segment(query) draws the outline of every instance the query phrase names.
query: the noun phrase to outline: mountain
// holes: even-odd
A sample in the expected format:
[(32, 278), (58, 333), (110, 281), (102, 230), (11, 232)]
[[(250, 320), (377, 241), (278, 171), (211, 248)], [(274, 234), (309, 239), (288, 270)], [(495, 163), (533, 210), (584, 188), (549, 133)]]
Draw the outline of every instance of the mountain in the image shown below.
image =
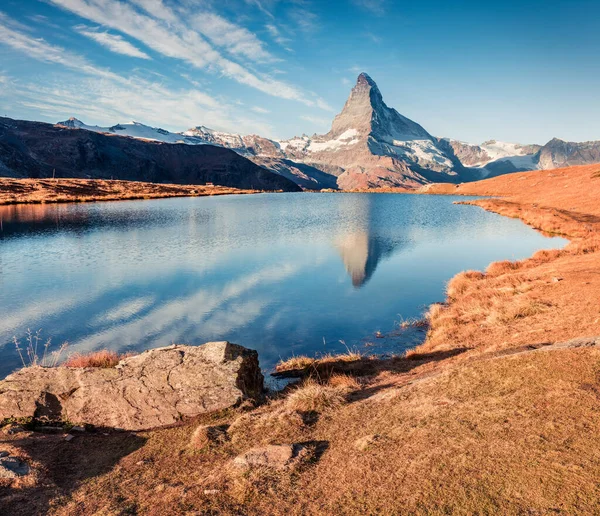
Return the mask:
[(442, 138), (439, 143), (449, 146), (464, 166), (481, 171), (483, 177), (490, 177), (519, 171), (556, 169), (574, 165), (582, 165), (600, 162), (600, 141), (580, 142), (568, 142), (555, 138), (544, 145), (523, 145), (492, 140), (485, 142), (480, 145), (470, 144), (447, 138)]
[(254, 135), (244, 135), (217, 131), (201, 125), (179, 133), (172, 133), (163, 129), (132, 122), (109, 127), (89, 126), (74, 118), (58, 123), (62, 127), (163, 142), (193, 145), (214, 145), (230, 149), (258, 165), (286, 178), (306, 189), (338, 188), (347, 189), (382, 187), (416, 187), (428, 182), (464, 182), (518, 171), (553, 168), (574, 164), (600, 162), (600, 142), (571, 143), (555, 139), (544, 145), (523, 145), (492, 140), (476, 145), (449, 138), (435, 138), (420, 125), (387, 106), (377, 85), (366, 73), (361, 73), (342, 110), (334, 119), (330, 131), (324, 135), (300, 136), (284, 140), (276, 140)]
[(359, 76), (341, 113), (335, 117), (330, 131), (324, 135), (302, 136), (284, 140), (273, 140), (254, 135), (241, 135), (216, 131), (201, 125), (180, 133), (173, 133), (134, 122), (107, 127), (89, 126), (74, 118), (56, 124), (64, 127), (174, 143), (219, 145), (228, 148), (277, 173), (291, 179), (305, 188), (317, 189), (338, 187), (344, 189), (395, 186), (415, 187), (432, 181), (453, 182), (477, 178), (456, 158), (452, 150), (442, 145), (422, 127), (386, 105), (377, 84), (365, 72)]
[(438, 145), (438, 140), (432, 136), (421, 126), (386, 105), (379, 88), (367, 74), (361, 73), (341, 112), (335, 118), (328, 134), (296, 138), (278, 143), (288, 158), (303, 162), (336, 176), (338, 186), (343, 189), (389, 186), (405, 186), (412, 187), (432, 181), (445, 182), (454, 182), (462, 179), (461, 174), (467, 171), (452, 153)]
[[(58, 177), (118, 179), (187, 184), (204, 184), (208, 182), (225, 186), (271, 190), (299, 191), (297, 184), (263, 168), (230, 150), (211, 145), (171, 145), (147, 139), (114, 137), (94, 130), (73, 130), (64, 126), (0, 118), (0, 175), (16, 177)], [(146, 126), (140, 126), (140, 134), (147, 134)], [(71, 119), (69, 123), (79, 126), (78, 121)]]
[(534, 170), (538, 168), (535, 156), (542, 146), (536, 145), (523, 145), (512, 143), (502, 142), (495, 140), (490, 140), (478, 145), (471, 144), (447, 138), (442, 139), (452, 148), (455, 154), (462, 164), (467, 167), (484, 168), (489, 172), (498, 169), (504, 168), (507, 172), (529, 170)]
[(560, 168), (576, 165), (582, 165), (600, 162), (600, 141), (591, 141), (578, 143), (574, 142), (568, 142), (555, 138), (539, 149), (538, 158), (539, 168), (545, 169)]

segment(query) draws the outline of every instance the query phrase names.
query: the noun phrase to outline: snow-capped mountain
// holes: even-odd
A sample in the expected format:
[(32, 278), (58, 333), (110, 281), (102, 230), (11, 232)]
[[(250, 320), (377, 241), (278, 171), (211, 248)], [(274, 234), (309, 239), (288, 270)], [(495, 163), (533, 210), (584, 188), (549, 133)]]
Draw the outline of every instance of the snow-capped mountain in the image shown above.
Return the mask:
[(536, 145), (526, 145), (490, 140), (478, 145), (443, 137), (440, 142), (451, 147), (456, 156), (464, 166), (474, 169), (480, 169), (482, 177), (518, 171), (533, 170), (538, 168), (537, 154), (542, 146)]
[(112, 134), (140, 139), (156, 141), (161, 141), (167, 143), (180, 143), (197, 144), (208, 143), (198, 139), (188, 139), (185, 135), (178, 133), (172, 133), (160, 128), (154, 128), (135, 121), (127, 123), (120, 123), (110, 127), (91, 126), (84, 123), (76, 118), (72, 117), (67, 120), (56, 124), (57, 125), (74, 129), (82, 129), (99, 133)]
[(255, 135), (244, 135), (217, 131), (201, 125), (176, 134), (136, 122), (120, 124), (109, 127), (89, 126), (74, 118), (56, 124), (65, 127), (176, 144), (201, 145), (210, 144), (230, 149), (263, 167), (293, 180), (302, 187), (311, 189), (330, 188), (350, 189), (389, 186), (415, 187), (430, 182), (462, 182), (517, 171), (553, 168), (567, 164), (582, 164), (600, 161), (600, 142), (573, 143), (555, 139), (544, 146), (515, 144), (491, 140), (478, 145), (447, 138), (435, 138), (420, 125), (387, 106), (377, 85), (366, 73), (361, 73), (342, 110), (334, 119), (330, 131), (324, 135), (300, 136), (284, 140), (274, 140)]
[(376, 83), (364, 72), (359, 77), (342, 111), (335, 117), (330, 131), (324, 135), (304, 136), (278, 142), (281, 150), (290, 159), (305, 163), (336, 176), (338, 186), (344, 189), (390, 186), (415, 186), (432, 181), (455, 181), (464, 168), (452, 153), (438, 145), (438, 141), (421, 126), (386, 105)]

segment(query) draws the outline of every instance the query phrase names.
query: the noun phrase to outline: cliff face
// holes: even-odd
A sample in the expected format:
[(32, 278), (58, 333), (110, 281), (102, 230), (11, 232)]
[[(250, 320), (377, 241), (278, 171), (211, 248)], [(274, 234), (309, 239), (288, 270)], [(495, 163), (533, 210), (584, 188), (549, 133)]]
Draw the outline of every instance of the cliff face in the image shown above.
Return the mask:
[(545, 169), (551, 169), (577, 165), (583, 165), (600, 162), (600, 141), (579, 142), (568, 142), (555, 138), (541, 148), (538, 156), (540, 168)]
[(293, 182), (261, 167), (228, 149), (207, 145), (197, 145), (171, 144), (103, 134), (82, 130), (78, 130), (37, 122), (19, 121), (0, 117), (0, 175), (12, 177), (58, 177), (116, 179), (184, 184), (203, 184), (210, 182), (219, 185), (250, 189), (299, 191), (300, 187)]

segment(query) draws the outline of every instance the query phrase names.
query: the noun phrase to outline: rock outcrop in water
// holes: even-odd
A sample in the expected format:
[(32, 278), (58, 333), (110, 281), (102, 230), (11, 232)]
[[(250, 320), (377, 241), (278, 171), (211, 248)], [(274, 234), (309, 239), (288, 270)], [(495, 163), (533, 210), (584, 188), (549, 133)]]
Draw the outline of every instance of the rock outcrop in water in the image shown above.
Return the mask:
[(232, 407), (249, 398), (256, 399), (263, 393), (263, 377), (259, 367), (257, 352), (229, 342), (212, 342), (199, 346), (173, 346), (151, 350), (123, 360), (114, 368), (76, 368), (58, 367), (52, 368), (32, 367), (19, 370), (0, 382), (0, 420), (12, 417), (29, 417), (137, 431), (171, 425), (183, 419)]

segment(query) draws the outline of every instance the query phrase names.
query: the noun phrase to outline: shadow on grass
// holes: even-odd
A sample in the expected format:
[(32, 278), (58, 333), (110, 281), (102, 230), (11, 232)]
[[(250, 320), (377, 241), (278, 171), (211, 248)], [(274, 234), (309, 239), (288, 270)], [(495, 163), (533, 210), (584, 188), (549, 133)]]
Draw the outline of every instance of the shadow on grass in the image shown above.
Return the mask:
[[(20, 439), (7, 441), (6, 444), (20, 449), (36, 466), (40, 477), (35, 486), (22, 488), (8, 487), (0, 487), (0, 513), (14, 516), (40, 514), (48, 514), (51, 502), (55, 506), (57, 498), (67, 496), (75, 490), (84, 482), (107, 473), (113, 469), (122, 458), (141, 448), (146, 442), (145, 438), (129, 432), (117, 432), (113, 430), (96, 429), (92, 432), (85, 432), (66, 442), (64, 435), (50, 435), (36, 432)], [(0, 448), (4, 443), (0, 439)]]
[(421, 365), (432, 362), (438, 362), (458, 355), (468, 350), (464, 348), (423, 354), (414, 353), (406, 357), (379, 358), (375, 356), (365, 356), (352, 360), (342, 358), (338, 360), (334, 357), (328, 358), (322, 361), (318, 360), (305, 367), (275, 372), (270, 374), (275, 378), (284, 379), (294, 378), (299, 379), (312, 377), (318, 380), (326, 380), (336, 374), (343, 374), (351, 376), (372, 376), (383, 372), (400, 373), (405, 373)]

